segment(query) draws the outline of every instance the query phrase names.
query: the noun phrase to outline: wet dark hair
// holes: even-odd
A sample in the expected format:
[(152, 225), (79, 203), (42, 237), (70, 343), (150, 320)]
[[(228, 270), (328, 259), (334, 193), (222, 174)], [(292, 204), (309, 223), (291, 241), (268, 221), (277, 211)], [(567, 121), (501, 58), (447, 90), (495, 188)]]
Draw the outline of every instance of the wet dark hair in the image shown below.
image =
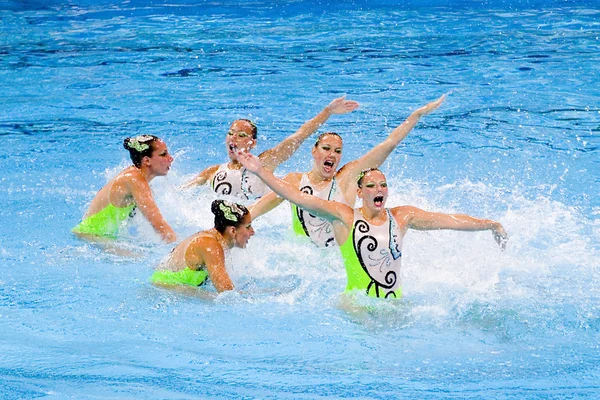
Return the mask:
[(214, 200), (211, 205), (211, 211), (214, 215), (214, 223), (215, 229), (222, 235), (228, 226), (239, 227), (244, 219), (249, 213), (248, 209), (244, 206), (239, 204), (233, 203), (223, 200)]
[(366, 174), (373, 171), (377, 171), (382, 172), (377, 168), (369, 168), (360, 172), (357, 179), (357, 184), (360, 189), (362, 186), (362, 182)]
[(317, 147), (319, 144), (322, 139), (323, 141), (323, 138), (329, 135), (338, 137), (341, 140), (343, 140), (341, 136), (338, 134), (334, 132), (325, 132), (318, 136), (315, 142), (314, 147)]
[(253, 139), (256, 139), (258, 130), (256, 124), (250, 120), (248, 119), (242, 118), (235, 121), (244, 121), (248, 123), (251, 127), (251, 134)]
[(151, 135), (138, 135), (140, 136), (126, 138), (123, 143), (124, 148), (128, 150), (130, 154), (130, 157), (133, 163), (137, 168), (141, 168), (143, 157), (151, 157), (155, 147), (155, 142), (161, 140), (157, 136)]

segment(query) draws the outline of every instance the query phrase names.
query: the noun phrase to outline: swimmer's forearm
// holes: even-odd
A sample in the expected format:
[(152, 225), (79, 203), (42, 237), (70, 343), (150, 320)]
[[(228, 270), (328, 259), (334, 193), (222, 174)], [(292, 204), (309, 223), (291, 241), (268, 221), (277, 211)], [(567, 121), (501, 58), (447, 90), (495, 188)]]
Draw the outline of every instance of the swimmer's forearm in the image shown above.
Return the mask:
[(487, 219), (482, 219), (463, 214), (452, 214), (448, 216), (457, 223), (456, 224), (455, 229), (467, 231), (472, 231), (493, 230), (500, 224), (495, 221)]
[(436, 100), (414, 111), (398, 126), (391, 132), (385, 140), (368, 152), (362, 157), (348, 165), (344, 174), (349, 175), (348, 179), (354, 180), (357, 174), (361, 171), (368, 168), (379, 168), (387, 158), (393, 151), (397, 147), (400, 142), (404, 140), (416, 125), (421, 118), (437, 109), (442, 104), (446, 97), (446, 94)]
[(179, 188), (183, 189), (187, 189), (205, 184), (207, 180), (205, 178), (201, 177), (197, 177), (192, 180), (186, 183)]
[(423, 106), (411, 113), (407, 119), (391, 132), (386, 141), (392, 142), (387, 145), (393, 145), (392, 150), (409, 134), (423, 116), (427, 115), (439, 108), (447, 96), (446, 93), (437, 99)]
[(294, 185), (284, 180), (277, 178), (269, 171), (263, 168), (256, 173), (271, 189), (281, 197), (293, 203), (311, 213), (321, 218), (331, 221), (341, 218), (335, 205), (340, 203), (326, 201), (312, 195), (302, 192)]
[(207, 168), (201, 172), (193, 179), (180, 187), (182, 189), (188, 189), (192, 187), (199, 186), (206, 184), (213, 175), (215, 174), (219, 167), (219, 165), (214, 165)]
[(501, 224), (493, 220), (476, 218), (465, 214), (448, 214), (425, 211), (414, 207), (403, 207), (410, 210), (410, 228), (420, 230), (440, 230), (447, 229), (451, 230), (472, 231), (495, 230), (501, 228)]
[(318, 114), (314, 117), (306, 122), (292, 135), (283, 140), (280, 144), (264, 153), (260, 157), (269, 169), (274, 170), (276, 166), (290, 158), (305, 140), (317, 130), (321, 126), (334, 114), (343, 114), (353, 111), (358, 108), (359, 104), (351, 100), (346, 100), (344, 96), (335, 99)]
[(358, 106), (358, 103), (346, 100), (342, 97), (333, 101), (314, 117), (303, 124), (294, 135), (290, 136), (290, 137), (295, 143), (299, 147), (302, 143), (305, 140), (317, 130), (334, 114), (340, 114), (352, 111)]
[(270, 192), (259, 200), (249, 207), (250, 214), (252, 219), (253, 220), (271, 211), (282, 203), (284, 199), (280, 197), (274, 192)]
[(263, 160), (264, 164), (274, 170), (278, 165), (286, 161), (296, 152), (303, 142), (321, 126), (331, 115), (331, 113), (327, 107), (312, 119), (306, 122), (293, 134), (289, 136), (281, 142), (275, 147), (261, 154), (260, 158)]

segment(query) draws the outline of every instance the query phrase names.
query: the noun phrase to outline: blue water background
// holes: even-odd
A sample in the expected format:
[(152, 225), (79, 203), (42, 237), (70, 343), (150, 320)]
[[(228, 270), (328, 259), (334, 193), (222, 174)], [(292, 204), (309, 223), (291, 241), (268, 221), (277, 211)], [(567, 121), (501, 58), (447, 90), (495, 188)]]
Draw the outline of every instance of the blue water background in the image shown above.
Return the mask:
[[(2, 30), (0, 37), (0, 137), (0, 240), (0, 398), (61, 398), (597, 398), (600, 391), (599, 181), (600, 87), (600, 8), (596, 1), (413, 1), (397, 3), (389, 1), (349, 2), (53, 1), (0, 3)], [(111, 255), (76, 239), (70, 232), (99, 188), (129, 163), (121, 142), (125, 137), (149, 132), (163, 138), (176, 158), (169, 176), (153, 180), (156, 201), (181, 238), (211, 225), (209, 192), (183, 193), (176, 188), (205, 167), (225, 161), (224, 136), (231, 121), (244, 116), (259, 124), (259, 152), (291, 133), (334, 98), (344, 94), (362, 104), (353, 114), (332, 117), (320, 131), (333, 130), (344, 135), (344, 162), (358, 157), (379, 142), (415, 108), (451, 91), (443, 108), (423, 119), (383, 166), (391, 185), (389, 205), (410, 204), (427, 209), (489, 217), (503, 222), (511, 238), (507, 251), (500, 252), (488, 233), (409, 232), (404, 247), (404, 300), (394, 303), (352, 299), (350, 310), (341, 294), (346, 280), (337, 252), (322, 252), (290, 236), (287, 208), (283, 206), (255, 222), (257, 233), (246, 251), (232, 251), (230, 272), (242, 294), (230, 293), (209, 299), (157, 289), (148, 283), (149, 274), (171, 247), (160, 243), (144, 221), (137, 218), (124, 248), (139, 254), (138, 259)], [(309, 140), (277, 173), (310, 169), (311, 162)]]

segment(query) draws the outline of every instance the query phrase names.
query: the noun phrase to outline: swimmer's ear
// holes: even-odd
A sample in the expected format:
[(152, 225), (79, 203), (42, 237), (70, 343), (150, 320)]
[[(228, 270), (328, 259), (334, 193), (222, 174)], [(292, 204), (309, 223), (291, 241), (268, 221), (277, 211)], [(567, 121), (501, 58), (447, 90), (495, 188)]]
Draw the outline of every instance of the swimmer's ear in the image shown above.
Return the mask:
[(144, 165), (149, 166), (150, 162), (150, 157), (146, 156), (144, 156), (141, 161), (142, 161), (143, 166)]
[(363, 198), (363, 194), (362, 189), (361, 187), (357, 186), (357, 197), (361, 199)]
[(236, 228), (235, 227), (230, 225), (225, 230), (231, 237), (235, 236), (236, 230)]

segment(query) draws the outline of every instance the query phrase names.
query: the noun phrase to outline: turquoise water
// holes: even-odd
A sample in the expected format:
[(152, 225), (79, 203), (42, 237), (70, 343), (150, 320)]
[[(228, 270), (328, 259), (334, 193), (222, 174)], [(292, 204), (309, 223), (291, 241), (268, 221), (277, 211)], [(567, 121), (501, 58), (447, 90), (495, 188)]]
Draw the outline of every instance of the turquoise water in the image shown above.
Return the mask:
[[(357, 2), (342, 4), (323, 2), (105, 2), (66, 1), (1, 3), (0, 68), (1, 97), (0, 208), (0, 397), (8, 399), (55, 398), (491, 398), (597, 398), (600, 391), (600, 278), (598, 137), (600, 130), (600, 9), (594, 1), (557, 1)], [(452, 91), (442, 109), (424, 119), (383, 166), (391, 185), (389, 206), (408, 204), (443, 212), (462, 212), (501, 220), (511, 236), (507, 251), (500, 252), (488, 233), (410, 232), (404, 243), (404, 300), (395, 303), (354, 300), (360, 306), (348, 309), (340, 295), (346, 280), (338, 253), (322, 252), (290, 236), (288, 208), (283, 206), (255, 222), (257, 233), (245, 251), (231, 252), (231, 275), (242, 292), (208, 298), (164, 291), (147, 283), (153, 267), (172, 247), (160, 243), (145, 221), (136, 218), (122, 248), (138, 254), (137, 259), (111, 255), (76, 239), (70, 233), (99, 187), (129, 163), (121, 142), (125, 136), (150, 133), (163, 137), (176, 158), (169, 176), (152, 181), (157, 204), (181, 238), (211, 225), (208, 191), (182, 193), (176, 188), (207, 166), (225, 161), (224, 136), (231, 121), (241, 117), (254, 119), (259, 127), (259, 152), (289, 134), (342, 93), (362, 104), (353, 114), (332, 117), (324, 128), (344, 135), (344, 161), (355, 159), (380, 141), (416, 107)], [(308, 142), (278, 173), (310, 169), (310, 146)]]

